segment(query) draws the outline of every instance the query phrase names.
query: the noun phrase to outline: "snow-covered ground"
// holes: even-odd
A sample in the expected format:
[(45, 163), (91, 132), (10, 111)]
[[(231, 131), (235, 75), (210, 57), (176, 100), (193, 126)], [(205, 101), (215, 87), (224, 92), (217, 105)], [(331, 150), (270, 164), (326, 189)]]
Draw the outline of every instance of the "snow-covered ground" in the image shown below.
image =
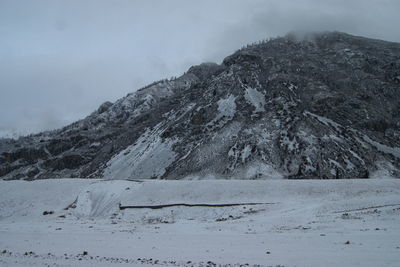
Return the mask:
[[(0, 181), (0, 266), (146, 266), (151, 265), (174, 266), (212, 266), (216, 264), (236, 266), (242, 264), (270, 266), (400, 266), (400, 179), (336, 180), (279, 180), (257, 181), (223, 180), (181, 181), (135, 181), (113, 180), (54, 179), (29, 182), (23, 181)], [(158, 207), (158, 205), (186, 204), (195, 206)], [(143, 206), (134, 208), (120, 209), (126, 206)], [(215, 207), (203, 205), (220, 205)]]

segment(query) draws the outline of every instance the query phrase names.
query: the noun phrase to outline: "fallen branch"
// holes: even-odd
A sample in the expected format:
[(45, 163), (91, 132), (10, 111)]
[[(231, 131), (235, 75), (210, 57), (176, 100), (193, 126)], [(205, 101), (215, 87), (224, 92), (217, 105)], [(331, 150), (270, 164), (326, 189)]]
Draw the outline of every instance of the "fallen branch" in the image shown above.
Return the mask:
[(355, 209), (349, 210), (337, 211), (333, 213), (341, 213), (350, 212), (366, 210), (373, 209), (381, 208), (385, 207), (400, 206), (400, 204), (388, 204), (386, 205), (374, 206), (362, 208)]
[(128, 206), (123, 206), (119, 203), (119, 208), (120, 210), (129, 209), (146, 209), (144, 208), (151, 209), (158, 209), (172, 207), (176, 206), (193, 207), (224, 207), (239, 206), (260, 205), (268, 205), (277, 204), (275, 203), (240, 203), (220, 204), (194, 204), (180, 203), (176, 203), (174, 204), (154, 205), (148, 205)]

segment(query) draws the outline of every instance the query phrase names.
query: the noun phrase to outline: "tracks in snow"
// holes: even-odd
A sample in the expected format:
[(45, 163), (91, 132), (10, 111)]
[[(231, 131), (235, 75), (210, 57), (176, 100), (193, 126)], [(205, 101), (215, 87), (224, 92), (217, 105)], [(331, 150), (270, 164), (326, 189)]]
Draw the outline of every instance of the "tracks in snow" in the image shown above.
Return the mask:
[(350, 212), (366, 210), (373, 209), (382, 208), (387, 207), (400, 206), (400, 204), (389, 204), (385, 205), (373, 206), (361, 208), (348, 210), (337, 211), (333, 213), (341, 213)]

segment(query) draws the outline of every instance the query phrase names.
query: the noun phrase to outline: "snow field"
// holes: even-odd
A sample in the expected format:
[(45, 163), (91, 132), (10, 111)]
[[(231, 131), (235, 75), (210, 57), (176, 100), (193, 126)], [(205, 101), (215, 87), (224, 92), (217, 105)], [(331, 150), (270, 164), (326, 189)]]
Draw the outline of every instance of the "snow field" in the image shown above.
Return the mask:
[[(0, 266), (42, 266), (47, 264), (57, 266), (145, 266), (149, 264), (169, 266), (207, 266), (208, 261), (218, 264), (244, 264), (268, 266), (397, 266), (400, 261), (400, 179), (336, 180), (275, 180), (253, 181), (236, 180), (162, 181), (93, 180), (83, 179), (51, 179), (30, 182), (22, 181), (0, 181)], [(174, 206), (156, 209), (142, 208), (120, 210), (119, 206), (146, 206), (180, 204), (237, 204), (237, 206), (205, 207)], [(88, 255), (81, 255), (86, 250)]]

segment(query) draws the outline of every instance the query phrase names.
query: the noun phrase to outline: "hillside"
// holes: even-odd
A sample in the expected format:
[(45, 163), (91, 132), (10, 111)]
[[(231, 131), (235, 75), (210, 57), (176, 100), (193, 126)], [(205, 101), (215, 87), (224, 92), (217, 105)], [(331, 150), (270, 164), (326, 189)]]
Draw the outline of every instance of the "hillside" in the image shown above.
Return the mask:
[(183, 75), (175, 79), (157, 82), (128, 95), (114, 103), (106, 102), (86, 118), (58, 130), (0, 142), (0, 176), (4, 179), (31, 179), (66, 177), (157, 179), (180, 179), (223, 178), (258, 179), (273, 178), (321, 178), (325, 179), (378, 177), (382, 175), (399, 177), (400, 155), (400, 44), (358, 37), (336, 32), (310, 34), (301, 38), (291, 35), (248, 46), (225, 58), (222, 64), (207, 63), (192, 67)]

